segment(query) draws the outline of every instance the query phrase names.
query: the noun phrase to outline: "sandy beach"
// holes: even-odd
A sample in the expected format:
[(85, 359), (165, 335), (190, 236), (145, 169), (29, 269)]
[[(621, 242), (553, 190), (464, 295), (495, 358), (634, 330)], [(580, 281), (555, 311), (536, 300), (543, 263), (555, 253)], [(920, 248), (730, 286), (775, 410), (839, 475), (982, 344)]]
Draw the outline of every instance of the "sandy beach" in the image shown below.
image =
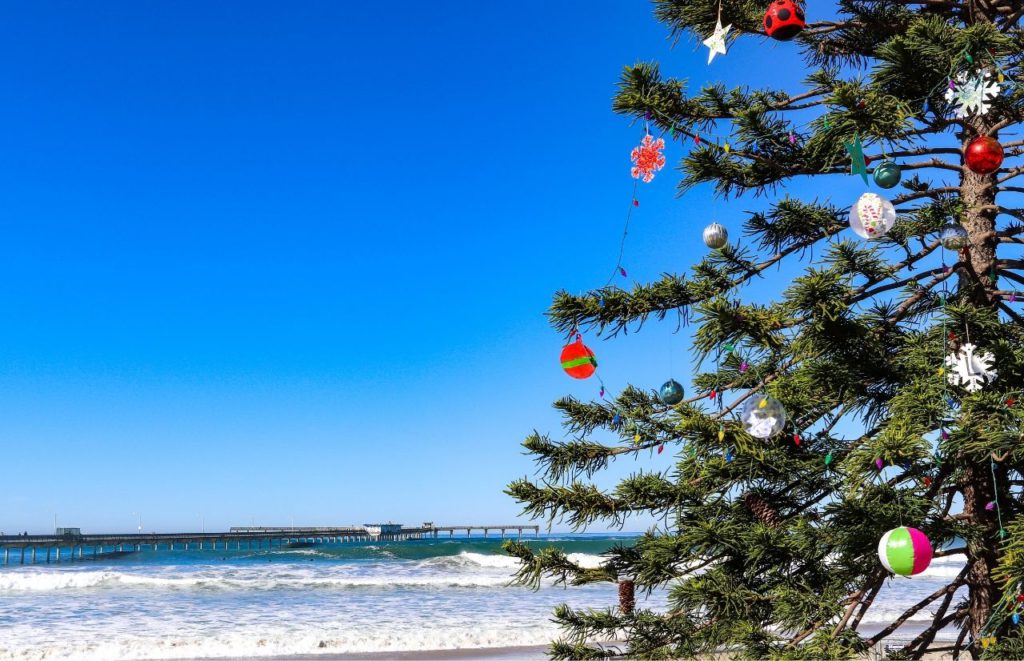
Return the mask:
[(508, 647), (407, 651), (403, 652), (386, 652), (342, 654), (289, 656), (274, 657), (275, 661), (308, 661), (331, 660), (360, 661), (378, 661), (391, 659), (409, 661), (421, 660), (425, 661), (487, 659), (507, 659), (538, 660), (545, 659), (546, 646), (510, 646)]

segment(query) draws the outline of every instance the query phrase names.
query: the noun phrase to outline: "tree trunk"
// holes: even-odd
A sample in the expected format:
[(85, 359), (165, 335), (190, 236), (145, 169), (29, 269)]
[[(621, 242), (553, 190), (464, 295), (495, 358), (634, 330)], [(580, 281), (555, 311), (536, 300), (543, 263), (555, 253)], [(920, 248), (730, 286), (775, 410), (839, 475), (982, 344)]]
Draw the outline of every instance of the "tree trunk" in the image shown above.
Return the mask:
[[(976, 459), (963, 458), (959, 461), (962, 472), (960, 486), (964, 501), (963, 512), (968, 522), (979, 530), (967, 543), (969, 631), (973, 640), (970, 650), (973, 656), (980, 655), (980, 632), (987, 623), (1000, 594), (990, 574), (997, 564), (999, 527), (996, 512), (987, 510), (985, 506), (996, 498), (988, 461), (978, 463)], [(958, 275), (959, 290), (972, 305), (990, 310), (993, 315), (998, 315), (995, 271), (997, 239), (995, 235), (996, 220), (998, 213), (996, 203), (996, 181), (998, 174), (982, 175), (970, 171), (964, 163), (960, 184), (960, 194), (964, 209), (961, 221), (969, 236), (969, 245), (959, 256), (965, 267)], [(988, 135), (991, 127), (986, 116), (977, 116), (969, 122), (973, 130), (965, 130), (961, 135), (963, 151), (975, 137)]]
[(622, 614), (627, 615), (633, 612), (635, 605), (635, 584), (633, 580), (625, 579), (620, 581), (618, 586), (619, 598), (619, 609)]
[[(997, 240), (995, 230), (997, 213), (996, 200), (996, 173), (988, 175), (975, 174), (964, 165), (960, 185), (961, 201), (965, 209), (961, 221), (969, 236), (969, 246), (959, 254), (966, 267), (959, 274), (959, 287), (976, 306), (995, 308), (997, 298), (991, 293), (996, 289), (993, 269), (995, 265)], [(977, 132), (966, 131), (961, 134), (963, 151), (975, 137), (987, 135), (989, 128), (980, 118), (972, 123)]]
[[(997, 562), (999, 528), (995, 512), (986, 510), (986, 505), (994, 499), (992, 479), (987, 466), (966, 464), (960, 484), (964, 500), (964, 513), (972, 524), (980, 528), (979, 533), (967, 541), (967, 562), (968, 566), (967, 583), (968, 589), (969, 629), (976, 645), (980, 639), (981, 629), (987, 624), (994, 606), (1000, 598), (999, 590), (990, 575)], [(972, 646), (972, 653), (979, 650)]]

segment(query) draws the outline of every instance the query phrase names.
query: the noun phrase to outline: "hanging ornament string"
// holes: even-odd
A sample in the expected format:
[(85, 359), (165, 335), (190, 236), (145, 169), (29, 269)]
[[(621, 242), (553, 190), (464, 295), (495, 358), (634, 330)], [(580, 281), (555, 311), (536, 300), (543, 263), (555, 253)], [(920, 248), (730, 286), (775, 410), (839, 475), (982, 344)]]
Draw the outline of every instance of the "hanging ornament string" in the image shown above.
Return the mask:
[[(605, 284), (605, 288), (612, 284), (616, 276), (629, 277), (623, 263), (626, 242), (634, 209), (639, 207), (638, 191), (640, 182), (649, 183), (666, 164), (666, 159), (662, 152), (665, 142), (663, 137), (664, 131), (656, 138), (650, 133), (649, 121), (652, 115), (646, 112), (644, 120), (644, 135), (639, 145), (632, 150), (630, 157), (633, 164), (631, 175), (634, 180), (619, 246), (615, 267)], [(621, 426), (624, 417), (613, 403), (613, 426)], [(606, 385), (598, 373), (599, 397), (607, 402), (605, 395), (607, 390)], [(634, 443), (638, 444), (642, 440), (638, 431), (634, 436)], [(602, 295), (599, 300), (599, 305), (603, 308), (605, 303)], [(658, 448), (660, 453), (663, 448)]]
[(623, 261), (625, 246), (628, 234), (630, 221), (634, 208), (639, 207), (639, 202), (637, 198), (637, 192), (639, 184), (639, 180), (635, 179), (633, 183), (633, 187), (621, 237), (618, 254), (615, 267), (604, 286), (606, 287), (612, 283), (616, 276), (627, 277), (627, 273), (623, 265)]
[[(666, 158), (662, 152), (665, 146), (664, 131), (656, 138), (650, 133), (649, 120), (652, 114), (648, 111), (645, 115), (644, 126), (644, 135), (639, 145), (633, 149), (630, 155), (632, 163), (631, 174), (634, 180), (622, 233), (615, 267), (605, 285), (606, 288), (613, 282), (616, 276), (627, 277), (628, 275), (623, 263), (625, 246), (628, 235), (630, 222), (635, 208), (639, 207), (638, 191), (640, 182), (649, 183), (654, 179), (656, 173), (666, 165)], [(603, 306), (603, 297), (600, 302)]]
[(1005, 538), (1006, 534), (1003, 523), (999, 498), (997, 478), (995, 468), (995, 461), (994, 457), (990, 457), (990, 467), (993, 489), (993, 501), (985, 508), (990, 510), (995, 509), (999, 526), (998, 534), (1000, 539)]

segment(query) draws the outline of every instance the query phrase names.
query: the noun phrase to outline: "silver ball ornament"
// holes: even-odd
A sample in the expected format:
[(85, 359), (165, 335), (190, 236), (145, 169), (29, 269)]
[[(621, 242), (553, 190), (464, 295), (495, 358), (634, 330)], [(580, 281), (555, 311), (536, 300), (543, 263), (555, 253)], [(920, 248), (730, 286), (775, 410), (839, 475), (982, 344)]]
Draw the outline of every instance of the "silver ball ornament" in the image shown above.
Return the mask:
[(703, 242), (710, 248), (716, 250), (723, 248), (728, 242), (728, 232), (724, 226), (715, 222), (706, 227), (703, 232)]
[(740, 418), (745, 430), (752, 436), (763, 439), (768, 439), (780, 433), (785, 425), (787, 418), (786, 410), (780, 402), (774, 398), (763, 394), (756, 394), (749, 398), (741, 409)]
[(969, 236), (967, 230), (957, 223), (950, 223), (943, 228), (940, 234), (940, 241), (943, 247), (950, 250), (959, 250), (965, 247), (969, 244)]

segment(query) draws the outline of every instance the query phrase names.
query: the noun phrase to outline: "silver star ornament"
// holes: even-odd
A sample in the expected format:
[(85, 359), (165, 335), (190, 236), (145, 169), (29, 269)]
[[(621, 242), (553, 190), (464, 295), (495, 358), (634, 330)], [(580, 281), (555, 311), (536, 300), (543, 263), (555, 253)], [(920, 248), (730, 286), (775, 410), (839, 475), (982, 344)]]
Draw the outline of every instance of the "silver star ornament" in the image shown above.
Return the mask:
[(709, 49), (708, 60), (709, 65), (717, 54), (725, 55), (727, 51), (725, 38), (732, 26), (731, 24), (723, 28), (720, 18), (719, 18), (715, 29), (712, 35), (702, 43)]

